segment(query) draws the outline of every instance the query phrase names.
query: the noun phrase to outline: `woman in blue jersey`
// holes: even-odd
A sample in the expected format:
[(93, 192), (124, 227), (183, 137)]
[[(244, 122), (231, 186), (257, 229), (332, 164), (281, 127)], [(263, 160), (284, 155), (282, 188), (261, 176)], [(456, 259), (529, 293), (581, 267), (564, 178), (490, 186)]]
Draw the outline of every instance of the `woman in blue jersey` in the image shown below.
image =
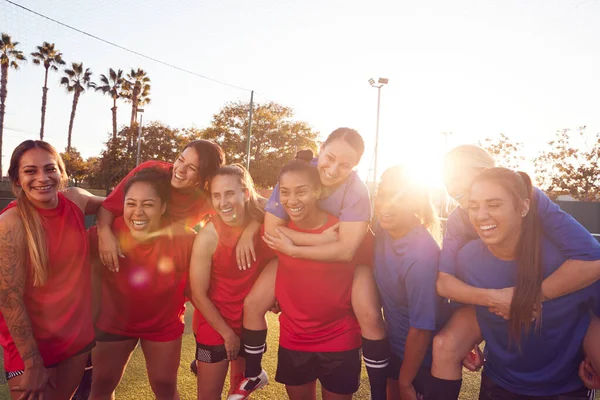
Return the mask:
[[(542, 308), (542, 280), (557, 270), (567, 259), (561, 249), (542, 231), (536, 196), (528, 175), (501, 168), (493, 168), (482, 172), (474, 181), (469, 192), (468, 201), (469, 218), (481, 240), (473, 240), (461, 249), (456, 260), (457, 276), (466, 283), (476, 288), (495, 289), (514, 287), (514, 293), (507, 320), (483, 306), (475, 306), (476, 320), (486, 344), (486, 362), (482, 375), (479, 399), (529, 399), (533, 397), (547, 399), (588, 399), (590, 395), (578, 375), (578, 368), (582, 360), (581, 348), (590, 322), (590, 310), (594, 295), (592, 286), (546, 302)], [(539, 310), (535, 321), (531, 317), (534, 310)]]
[[(368, 189), (353, 170), (360, 160), (364, 151), (364, 141), (357, 131), (347, 128), (339, 128), (331, 133), (322, 146), (319, 156), (310, 162), (316, 166), (320, 176), (322, 187), (319, 208), (339, 218), (340, 223), (320, 234), (310, 234), (293, 231), (285, 227), (288, 217), (279, 197), (279, 187), (275, 188), (266, 208), (265, 225), (265, 239), (271, 248), (296, 258), (319, 261), (351, 261), (367, 233), (371, 212)], [(352, 304), (363, 334), (363, 353), (371, 385), (371, 393), (373, 400), (385, 399), (386, 383), (385, 367), (389, 361), (389, 347), (381, 313), (381, 308), (372, 269), (363, 266), (356, 269), (352, 293)], [(265, 345), (267, 330), (265, 314), (275, 302), (275, 268), (266, 268), (245, 300), (243, 341), (247, 352), (245, 378), (241, 383), (237, 394), (229, 400), (245, 399), (256, 387), (266, 384), (267, 377), (260, 364)]]
[[(460, 204), (449, 216), (441, 252), (437, 285), (438, 294), (461, 304), (484, 306), (507, 319), (511, 316), (509, 312), (514, 290), (512, 286), (494, 289), (476, 288), (456, 277), (456, 261), (458, 252), (466, 244), (479, 236), (469, 221), (466, 209), (468, 202), (468, 191), (475, 178), (488, 168), (493, 168), (495, 163), (490, 154), (480, 147), (468, 145), (464, 145), (451, 150), (446, 156), (444, 162), (446, 186), (449, 194)], [(600, 244), (576, 221), (562, 210), (538, 189), (534, 187), (534, 194), (537, 212), (540, 217), (541, 227), (546, 235), (560, 250), (567, 261), (543, 281), (542, 288), (544, 299), (552, 299), (572, 292), (590, 284), (600, 277)], [(473, 307), (461, 307), (455, 311), (452, 317), (441, 332), (434, 337), (432, 373), (436, 387), (444, 394), (444, 398), (457, 399), (462, 381), (462, 361), (472, 348), (481, 341), (481, 334), (478, 328)], [(592, 334), (595, 328), (589, 328)], [(594, 333), (600, 336), (600, 332)]]
[(375, 277), (380, 294), (392, 353), (388, 381), (388, 400), (415, 400), (422, 397), (430, 375), (431, 359), (431, 341), (436, 328), (444, 322), (441, 313), (441, 298), (437, 295), (435, 286), (437, 275), (440, 249), (438, 243), (441, 239), (440, 223), (426, 187), (410, 179), (402, 166), (396, 166), (385, 171), (382, 176), (375, 201)]

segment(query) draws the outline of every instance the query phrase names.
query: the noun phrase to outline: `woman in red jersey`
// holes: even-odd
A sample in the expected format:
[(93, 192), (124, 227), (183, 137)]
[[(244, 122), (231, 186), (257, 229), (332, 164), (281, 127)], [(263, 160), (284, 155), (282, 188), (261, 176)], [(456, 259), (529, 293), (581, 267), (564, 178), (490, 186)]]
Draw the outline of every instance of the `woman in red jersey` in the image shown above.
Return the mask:
[(170, 200), (168, 214), (172, 220), (183, 222), (186, 226), (193, 228), (202, 221), (211, 210), (210, 204), (207, 200), (205, 189), (209, 179), (215, 171), (225, 163), (225, 156), (221, 148), (215, 143), (205, 140), (198, 140), (188, 143), (182, 152), (173, 163), (161, 161), (146, 161), (134, 169), (120, 182), (112, 193), (107, 197), (98, 213), (97, 219), (100, 261), (112, 271), (118, 271), (123, 254), (118, 241), (110, 228), (114, 219), (123, 215), (124, 189), (127, 181), (139, 171), (149, 167), (159, 168), (169, 173), (171, 186), (170, 193)]
[(0, 217), (0, 341), (4, 351), (4, 367), (13, 399), (71, 399), (83, 374), (88, 355), (94, 344), (94, 337), (91, 307), (91, 293), (89, 248), (83, 214), (95, 214), (103, 199), (75, 187), (61, 191), (67, 181), (65, 166), (58, 152), (47, 142), (28, 140), (20, 144), (13, 152), (8, 173), (16, 200), (3, 210)]
[[(97, 345), (92, 354), (93, 372), (91, 400), (114, 399), (114, 391), (121, 379), (129, 358), (140, 340), (145, 357), (150, 384), (157, 399), (171, 400), (180, 398), (177, 391), (177, 371), (180, 359), (181, 339), (184, 330), (185, 290), (194, 235), (194, 231), (179, 224), (175, 224), (165, 215), (171, 190), (169, 173), (159, 168), (148, 168), (138, 172), (125, 183), (124, 190), (124, 214), (113, 223), (112, 229), (124, 254), (119, 272), (113, 273), (102, 267), (102, 289), (100, 313), (96, 322), (96, 337)], [(97, 233), (92, 228), (91, 235), (92, 244)]]
[(196, 357), (198, 361), (198, 400), (212, 400), (220, 398), (229, 366), (231, 365), (230, 393), (236, 385), (236, 378), (243, 375), (245, 361), (243, 349), (240, 353), (240, 338), (242, 327), (243, 302), (266, 263), (275, 256), (257, 235), (255, 241), (257, 258), (248, 269), (239, 270), (236, 261), (235, 247), (244, 228), (251, 220), (260, 221), (264, 218), (264, 211), (249, 174), (240, 164), (219, 168), (209, 185), (212, 204), (217, 214), (198, 234), (195, 239), (190, 268), (190, 283), (192, 294), (192, 300), (197, 309), (194, 316), (194, 331), (196, 339)]
[[(327, 400), (349, 399), (358, 390), (361, 366), (360, 350), (361, 344), (361, 330), (352, 310), (351, 297), (355, 265), (365, 263), (359, 259), (343, 262), (327, 262), (293, 258), (278, 251), (278, 266), (275, 291), (281, 310), (280, 321), (280, 343), (276, 381), (285, 384), (290, 399), (316, 399), (316, 379), (321, 382), (323, 398)], [(284, 166), (280, 174), (279, 185), (281, 202), (290, 218), (288, 228), (299, 232), (310, 233), (320, 233), (338, 223), (338, 219), (319, 208), (317, 203), (321, 190), (319, 174), (316, 168), (301, 160), (293, 160)], [(366, 258), (366, 264), (371, 264), (372, 252), (363, 244), (356, 255)]]

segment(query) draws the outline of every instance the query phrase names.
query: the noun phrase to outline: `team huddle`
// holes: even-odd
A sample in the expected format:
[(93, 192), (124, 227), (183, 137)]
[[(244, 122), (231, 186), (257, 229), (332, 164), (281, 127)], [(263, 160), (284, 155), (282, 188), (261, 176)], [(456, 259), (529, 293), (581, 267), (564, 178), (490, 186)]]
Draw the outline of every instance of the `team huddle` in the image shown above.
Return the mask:
[[(600, 380), (600, 245), (589, 232), (533, 185), (527, 174), (497, 167), (491, 155), (477, 146), (465, 145), (453, 149), (443, 158), (447, 192), (459, 205), (446, 220), (444, 234), (429, 190), (401, 166), (390, 167), (380, 178), (372, 207), (367, 187), (354, 171), (364, 152), (363, 138), (354, 130), (341, 127), (330, 134), (317, 156), (305, 149), (283, 166), (269, 200), (260, 197), (247, 170), (239, 164), (228, 165), (220, 146), (204, 139), (190, 142), (174, 162), (148, 161), (134, 168), (105, 199), (76, 187), (66, 188), (67, 176), (62, 158), (48, 142), (28, 140), (13, 151), (8, 174), (16, 199), (0, 213), (0, 343), (4, 350), (4, 367), (12, 399), (69, 400), (88, 385), (90, 400), (112, 400), (135, 347), (142, 349), (150, 385), (157, 400), (178, 400), (177, 373), (180, 363), (186, 301), (194, 307), (193, 326), (197, 354), (190, 367), (197, 376), (197, 399), (220, 400), (228, 372), (230, 376), (228, 400), (246, 400), (271, 381), (260, 364), (265, 351), (277, 351), (276, 382), (284, 385), (290, 400), (316, 400), (318, 380), (324, 400), (351, 399), (359, 387), (362, 364), (366, 366), (372, 400), (459, 399), (463, 369), (482, 370), (479, 399), (593, 399)], [(267, 312), (279, 313), (279, 348), (267, 350)], [(84, 215), (96, 215), (96, 226), (86, 229)]]

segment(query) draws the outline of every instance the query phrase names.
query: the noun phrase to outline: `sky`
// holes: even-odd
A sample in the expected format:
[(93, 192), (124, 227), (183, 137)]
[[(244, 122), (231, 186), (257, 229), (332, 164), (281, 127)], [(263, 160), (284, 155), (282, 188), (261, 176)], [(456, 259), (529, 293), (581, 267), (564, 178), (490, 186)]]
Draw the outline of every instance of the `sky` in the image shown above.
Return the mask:
[[(44, 41), (55, 42), (67, 62), (81, 62), (92, 70), (96, 78), (110, 67), (117, 69), (144, 68), (152, 81), (152, 104), (145, 107), (144, 120), (156, 120), (177, 128), (209, 126), (212, 116), (228, 101), (249, 100), (250, 89), (255, 90), (255, 102), (275, 101), (294, 108), (297, 119), (306, 121), (324, 137), (339, 126), (353, 127), (362, 134), (368, 147), (358, 169), (364, 177), (372, 164), (376, 119), (377, 91), (368, 84), (369, 78), (387, 77), (390, 83), (381, 90), (378, 174), (393, 164), (408, 164), (431, 180), (439, 179), (439, 161), (447, 147), (474, 142), (503, 133), (524, 144), (529, 159), (541, 151), (557, 130), (587, 125), (590, 132), (600, 132), (600, 0), (432, 0), (414, 1), (392, 0), (215, 1), (183, 0), (169, 2), (156, 0), (12, 0), (37, 12), (124, 47), (236, 87), (222, 85), (143, 58), (68, 29), (0, 0), (0, 31), (9, 33), (28, 54)], [(43, 69), (28, 62), (18, 71), (10, 70), (2, 160), (6, 172), (12, 149), (23, 140), (39, 137)], [(73, 145), (86, 157), (98, 155), (110, 132), (112, 98), (90, 91), (80, 98), (73, 133)], [(62, 151), (66, 146), (72, 99), (59, 85), (60, 73), (50, 73), (45, 138)], [(130, 105), (119, 103), (118, 125), (129, 123)]]

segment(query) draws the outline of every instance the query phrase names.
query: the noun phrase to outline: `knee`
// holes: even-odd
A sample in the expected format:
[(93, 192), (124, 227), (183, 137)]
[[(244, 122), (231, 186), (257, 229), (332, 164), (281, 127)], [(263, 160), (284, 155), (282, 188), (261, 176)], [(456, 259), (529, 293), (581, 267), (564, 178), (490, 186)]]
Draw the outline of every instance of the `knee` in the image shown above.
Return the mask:
[(386, 337), (386, 331), (381, 312), (381, 310), (374, 305), (370, 306), (362, 305), (362, 306), (354, 308), (354, 312), (360, 326), (362, 334), (365, 337), (372, 340), (378, 340)]
[(164, 378), (153, 379), (150, 383), (157, 400), (171, 400), (176, 398), (177, 390), (177, 385), (176, 380), (170, 379), (166, 377)]
[(432, 343), (432, 353), (434, 361), (451, 362), (461, 362), (463, 359), (458, 359), (457, 352), (457, 343), (453, 340), (451, 336), (446, 333), (442, 331), (435, 336)]
[(244, 304), (243, 309), (244, 315), (248, 315), (263, 316), (269, 310), (269, 306), (265, 304), (265, 301), (258, 295), (251, 292), (244, 298)]

